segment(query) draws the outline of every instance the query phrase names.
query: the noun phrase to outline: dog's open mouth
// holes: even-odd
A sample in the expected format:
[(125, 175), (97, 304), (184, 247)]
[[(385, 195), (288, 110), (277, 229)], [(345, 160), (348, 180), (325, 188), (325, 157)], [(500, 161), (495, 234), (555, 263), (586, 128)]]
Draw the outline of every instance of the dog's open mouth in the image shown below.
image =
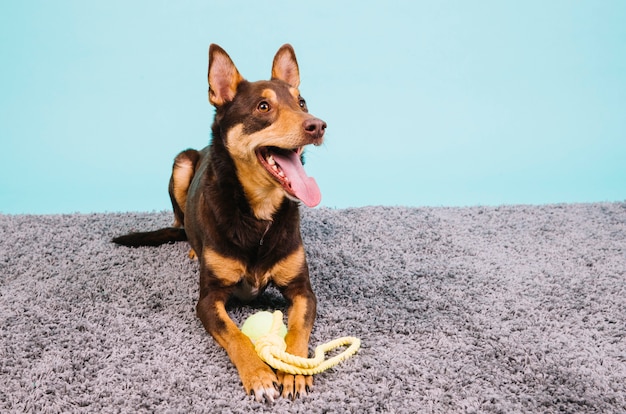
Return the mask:
[(300, 200), (309, 207), (315, 207), (321, 202), (321, 194), (318, 186), (314, 178), (307, 176), (302, 164), (301, 159), (303, 148), (290, 149), (286, 149), (275, 147), (261, 147), (256, 152), (260, 162), (264, 167), (281, 185), (288, 194)]

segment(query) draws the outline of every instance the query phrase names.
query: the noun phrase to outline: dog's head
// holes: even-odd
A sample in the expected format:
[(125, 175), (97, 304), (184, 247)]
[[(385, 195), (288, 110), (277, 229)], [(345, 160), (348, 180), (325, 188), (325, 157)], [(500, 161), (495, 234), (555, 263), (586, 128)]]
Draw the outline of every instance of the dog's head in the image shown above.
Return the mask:
[(285, 195), (298, 200), (311, 207), (319, 204), (321, 197), (319, 189), (314, 179), (306, 175), (302, 163), (303, 148), (308, 144), (319, 145), (323, 142), (326, 123), (308, 113), (307, 106), (298, 89), (300, 82), (298, 66), (293, 48), (289, 45), (282, 46), (274, 57), (271, 81), (247, 82), (241, 75), (226, 52), (213, 43), (209, 50), (209, 102), (216, 107), (216, 124), (227, 149), (234, 161), (238, 177), (257, 216), (267, 216), (272, 206), (276, 207)]

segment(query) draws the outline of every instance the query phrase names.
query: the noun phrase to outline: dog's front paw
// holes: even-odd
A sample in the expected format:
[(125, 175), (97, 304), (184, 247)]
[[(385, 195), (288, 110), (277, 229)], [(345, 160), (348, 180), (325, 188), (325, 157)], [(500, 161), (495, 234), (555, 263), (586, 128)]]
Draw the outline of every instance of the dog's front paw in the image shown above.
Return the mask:
[(279, 371), (277, 374), (280, 385), (281, 383), (282, 393), (282, 397), (293, 400), (307, 396), (312, 388), (313, 382), (313, 376), (293, 375)]
[(263, 364), (263, 366), (249, 372), (240, 376), (245, 390), (249, 395), (253, 395), (258, 402), (264, 402), (262, 401), (272, 402), (280, 396), (278, 389), (279, 385), (277, 378), (273, 371), (267, 365)]

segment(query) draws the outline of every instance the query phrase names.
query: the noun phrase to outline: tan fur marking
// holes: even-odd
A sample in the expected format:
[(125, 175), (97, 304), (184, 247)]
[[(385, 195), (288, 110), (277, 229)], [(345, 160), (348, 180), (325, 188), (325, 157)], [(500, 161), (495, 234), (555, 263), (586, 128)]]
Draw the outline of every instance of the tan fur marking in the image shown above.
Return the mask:
[[(238, 177), (243, 187), (249, 202), (256, 217), (262, 220), (271, 220), (273, 214), (280, 205), (284, 197), (284, 191), (281, 186), (277, 183), (261, 165), (256, 158), (255, 150), (258, 146), (269, 145), (274, 145), (270, 143), (265, 144), (263, 134), (243, 135), (242, 131), (243, 125), (237, 125), (228, 132), (227, 139), (227, 144), (235, 162)], [(275, 139), (276, 143), (281, 142)]]
[(188, 189), (194, 174), (194, 163), (189, 159), (185, 157), (180, 157), (175, 160), (175, 164), (172, 171), (173, 185), (173, 191), (174, 197), (178, 205), (184, 213), (185, 211)]
[[(218, 303), (215, 308), (216, 313), (219, 319), (224, 321), (226, 329), (219, 331), (213, 333), (215, 340), (225, 349), (238, 371), (242, 380), (246, 393), (255, 392), (258, 401), (258, 396), (261, 391), (274, 390), (273, 385), (277, 380), (276, 376), (272, 369), (259, 358), (249, 338), (244, 335), (230, 318), (225, 308), (223, 303)], [(273, 398), (278, 397), (277, 390)]]
[(239, 282), (245, 273), (246, 269), (244, 264), (237, 260), (223, 256), (209, 248), (204, 248), (203, 253), (203, 257), (205, 262), (208, 266), (221, 281), (229, 285), (233, 285)]
[(275, 104), (277, 100), (277, 95), (275, 91), (271, 89), (265, 89), (261, 92), (261, 96), (265, 98), (270, 100), (271, 102)]
[(299, 296), (294, 299), (290, 308), (288, 316), (288, 334), (286, 338), (287, 352), (300, 356), (305, 357), (307, 356), (308, 350), (309, 336), (307, 335), (302, 322), (303, 315), (305, 315), (307, 311), (307, 302), (305, 298)]
[(243, 134), (243, 125), (238, 125), (230, 129), (227, 134), (226, 140), (229, 150), (234, 157), (243, 160), (251, 160), (256, 158), (255, 149), (262, 146), (274, 146), (284, 148), (296, 148), (311, 144), (310, 138), (306, 134), (302, 126), (305, 119), (314, 117), (298, 110), (291, 110), (287, 108), (281, 108), (281, 115), (269, 127), (249, 135)]
[(305, 252), (302, 245), (292, 253), (278, 262), (271, 268), (269, 272), (275, 284), (279, 286), (287, 286), (291, 281), (295, 277), (300, 273), (305, 261)]
[(289, 90), (290, 94), (296, 99), (297, 99), (301, 96), (300, 95), (299, 89), (294, 87), (290, 87)]
[(282, 108), (281, 115), (269, 127), (249, 135), (243, 134), (243, 125), (238, 125), (230, 129), (227, 134), (226, 140), (228, 148), (233, 157), (236, 166), (238, 177), (242, 185), (256, 217), (263, 220), (270, 220), (282, 201), (285, 193), (281, 186), (269, 174), (260, 164), (256, 158), (255, 149), (264, 146), (274, 146), (284, 148), (297, 148), (310, 144), (309, 139), (303, 131), (302, 122), (309, 117), (304, 112)]
[[(220, 302), (215, 304), (215, 308), (218, 319), (223, 320), (226, 324), (226, 330), (221, 333), (225, 334), (216, 338), (220, 343), (224, 342), (224, 339), (229, 338), (233, 336), (239, 336), (240, 331), (231, 319), (226, 310), (222, 302)], [(228, 350), (226, 351), (232, 352), (234, 347), (236, 349), (239, 344), (236, 342), (234, 343), (227, 343), (223, 346)]]
[[(296, 355), (302, 357), (308, 357), (308, 345), (310, 338), (311, 326), (308, 326), (305, 321), (305, 316), (309, 311), (307, 298), (301, 296), (297, 296), (293, 298), (288, 314), (288, 332), (285, 338), (286, 350), (289, 354)], [(297, 375), (295, 376), (278, 371), (277, 375), (283, 387), (282, 397), (286, 398), (293, 397), (299, 393), (302, 395), (307, 395), (307, 387), (313, 386), (313, 377)]]

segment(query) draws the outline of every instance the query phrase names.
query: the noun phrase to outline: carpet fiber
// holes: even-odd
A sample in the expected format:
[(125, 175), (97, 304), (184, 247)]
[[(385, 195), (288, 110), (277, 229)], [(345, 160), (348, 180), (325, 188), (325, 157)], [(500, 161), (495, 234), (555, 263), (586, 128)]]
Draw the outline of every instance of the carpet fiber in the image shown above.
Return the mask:
[[(170, 213), (81, 214), (37, 216), (0, 214), (0, 412), (130, 412), (231, 413), (248, 412), (379, 412), (610, 413), (626, 411), (626, 203), (595, 204), (456, 208), (371, 207), (354, 209), (303, 209), (302, 230), (319, 307), (311, 347), (346, 334), (362, 338), (362, 348), (353, 358), (316, 377), (312, 395), (296, 402), (280, 400), (272, 406), (258, 403), (244, 394), (235, 369), (225, 353), (205, 332), (195, 314), (198, 272), (196, 263), (187, 258), (187, 243), (132, 249), (112, 245), (109, 238), (126, 232), (154, 229), (171, 223)], [(275, 289), (269, 289), (261, 299), (247, 306), (229, 306), (229, 312), (237, 324), (259, 309), (284, 309), (285, 303)]]

